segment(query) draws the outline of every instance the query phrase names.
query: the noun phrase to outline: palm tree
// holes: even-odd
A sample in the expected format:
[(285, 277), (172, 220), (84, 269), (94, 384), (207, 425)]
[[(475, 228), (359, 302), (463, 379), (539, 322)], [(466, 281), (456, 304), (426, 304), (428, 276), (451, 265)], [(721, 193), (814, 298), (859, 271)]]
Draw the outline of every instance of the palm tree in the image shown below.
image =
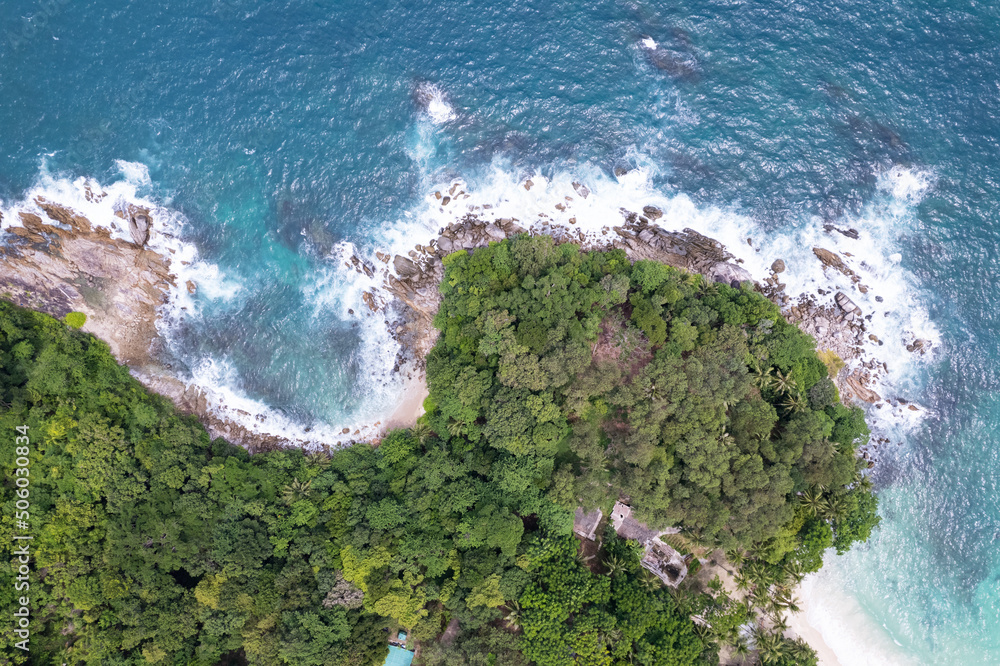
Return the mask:
[(799, 663), (804, 663), (811, 658), (815, 660), (815, 652), (809, 645), (800, 639), (792, 641), (786, 642), (786, 647), (788, 648), (790, 657)]
[(826, 510), (823, 516), (824, 518), (835, 521), (843, 519), (846, 513), (847, 509), (846, 503), (842, 497), (833, 497), (827, 504)]
[(808, 408), (808, 400), (800, 393), (788, 393), (785, 400), (780, 404), (791, 412), (798, 412)]
[(616, 643), (622, 639), (623, 633), (621, 629), (615, 628), (602, 630), (599, 631), (599, 640), (610, 650)]
[(783, 600), (784, 609), (788, 611), (793, 614), (800, 612), (801, 608), (796, 598), (790, 595)]
[(757, 362), (751, 372), (751, 378), (754, 385), (759, 389), (763, 391), (771, 387), (774, 379), (772, 373), (772, 369), (770, 366), (764, 367), (758, 362)]
[(310, 493), (311, 479), (301, 483), (296, 476), (290, 484), (286, 485), (282, 490), (282, 495), (287, 504), (291, 504), (300, 499), (306, 498)]
[(759, 585), (753, 589), (749, 596), (749, 600), (751, 601), (753, 607), (764, 609), (770, 601), (770, 597), (767, 590), (764, 586)]
[(662, 581), (653, 573), (643, 568), (639, 581), (640, 586), (649, 591), (655, 591), (662, 585)]
[(712, 297), (718, 295), (719, 291), (718, 283), (703, 278), (699, 285), (699, 290), (701, 297)]
[(660, 396), (661, 391), (658, 388), (655, 383), (650, 383), (650, 385), (644, 390), (645, 396), (647, 399), (652, 401), (658, 399)]
[(411, 429), (411, 434), (422, 447), (430, 437), (434, 434), (429, 424), (422, 422), (417, 422)]
[(695, 632), (699, 637), (704, 645), (708, 645), (711, 641), (713, 637), (713, 633), (711, 627), (708, 626), (699, 622), (695, 622), (694, 625)]
[(775, 634), (771, 634), (758, 630), (755, 634), (755, 641), (759, 657), (762, 664), (772, 664), (777, 663), (784, 659), (787, 655), (788, 650), (786, 649), (784, 640), (779, 636)]
[(733, 655), (742, 661), (745, 662), (751, 653), (750, 647), (744, 639), (738, 638), (733, 645)]
[(508, 611), (504, 618), (507, 623), (512, 627), (516, 629), (521, 627), (521, 609), (520, 604), (516, 601), (510, 601), (507, 605)]
[(330, 459), (328, 453), (321, 451), (316, 451), (307, 455), (307, 462), (309, 466), (323, 469), (330, 465)]
[(680, 281), (681, 286), (696, 287), (706, 281), (700, 274), (685, 272)]
[(808, 515), (816, 516), (820, 516), (825, 514), (828, 508), (827, 502), (823, 496), (822, 492), (816, 488), (810, 488), (799, 496), (799, 501), (805, 509)]
[(778, 370), (776, 370), (772, 383), (773, 388), (782, 393), (789, 393), (797, 388), (795, 380), (791, 377), (791, 373), (785, 374)]
[(869, 477), (860, 471), (857, 471), (852, 482), (855, 488), (867, 492), (872, 490), (873, 485)]
[(454, 437), (460, 437), (464, 433), (467, 424), (463, 421), (456, 420), (452, 420), (448, 425), (448, 430), (450, 434)]
[(778, 614), (773, 618), (773, 622), (772, 626), (774, 631), (777, 633), (784, 634), (788, 629), (788, 623), (786, 618), (782, 614)]
[(746, 560), (744, 552), (742, 550), (734, 549), (725, 552), (725, 554), (728, 561), (738, 570)]
[(784, 566), (784, 571), (793, 584), (797, 584), (801, 582), (804, 577), (805, 573), (800, 563), (796, 560), (792, 560)]
[(750, 563), (746, 570), (749, 577), (754, 583), (763, 587), (769, 586), (771, 577), (769, 572), (763, 564), (757, 561), (755, 561)]
[(604, 561), (604, 565), (607, 570), (607, 575), (612, 576), (616, 573), (623, 570), (625, 565), (624, 561), (616, 555), (611, 555), (606, 559)]
[(738, 590), (744, 591), (748, 589), (753, 585), (749, 577), (742, 571), (738, 571), (734, 576), (735, 583)]

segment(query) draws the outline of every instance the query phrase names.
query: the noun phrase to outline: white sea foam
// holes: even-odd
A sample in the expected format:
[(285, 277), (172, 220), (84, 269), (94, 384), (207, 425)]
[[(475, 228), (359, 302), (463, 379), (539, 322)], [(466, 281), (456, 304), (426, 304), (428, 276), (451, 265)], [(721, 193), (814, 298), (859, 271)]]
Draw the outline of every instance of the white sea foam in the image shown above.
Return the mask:
[[(884, 361), (889, 369), (873, 387), (884, 397), (906, 398), (911, 405), (919, 395), (925, 369), (937, 360), (941, 336), (926, 307), (932, 296), (907, 268), (908, 238), (920, 232), (915, 208), (933, 185), (932, 173), (898, 167), (878, 174), (879, 192), (858, 215), (835, 221), (837, 229), (858, 231), (858, 239), (825, 229), (822, 218), (805, 219), (782, 231), (764, 233), (752, 218), (730, 209), (697, 204), (684, 194), (666, 195), (653, 185), (660, 166), (635, 150), (626, 157), (636, 168), (616, 178), (588, 165), (557, 171), (552, 177), (520, 173), (500, 161), (475, 178), (429, 182), (423, 204), (380, 232), (378, 241), (391, 252), (404, 254), (417, 243), (425, 244), (442, 227), (455, 223), (470, 213), (485, 219), (512, 218), (535, 233), (569, 232), (597, 246), (615, 238), (612, 227), (623, 223), (622, 209), (639, 213), (646, 204), (659, 208), (663, 214), (655, 223), (669, 231), (690, 228), (722, 242), (758, 282), (768, 276), (774, 259), (783, 259), (787, 268), (780, 276), (789, 295), (812, 294), (820, 304), (833, 305), (836, 291), (844, 291), (871, 319), (865, 325), (883, 344), (867, 339), (863, 342), (863, 358)], [(807, 621), (817, 629), (843, 666), (909, 663), (887, 632), (879, 628), (859, 604), (826, 576), (822, 591), (809, 606)], [(893, 435), (893, 440), (920, 425), (930, 412), (920, 404), (914, 412), (908, 406), (885, 401), (880, 409), (868, 408), (875, 431)], [(868, 290), (863, 294), (849, 277), (824, 266), (813, 253), (814, 246), (837, 252)], [(918, 338), (930, 341), (930, 350), (925, 356), (909, 352), (906, 346)]]
[(921, 201), (933, 184), (933, 174), (927, 171), (906, 168), (901, 166), (894, 166), (888, 170), (881, 172), (878, 178), (878, 185), (881, 190), (891, 193), (893, 198), (902, 204), (915, 204)]
[(243, 389), (240, 375), (226, 358), (210, 358), (206, 357), (192, 367), (189, 384), (200, 388), (205, 395), (210, 408), (215, 415), (230, 422), (238, 424), (259, 435), (269, 435), (300, 443), (305, 448), (316, 448), (324, 444), (332, 445), (350, 436), (341, 434), (343, 428), (321, 423), (306, 425), (259, 400), (248, 396)]
[(131, 162), (123, 160), (115, 160), (116, 165), (127, 182), (137, 187), (151, 186), (151, 179), (148, 167), (144, 164), (139, 162)]
[(418, 98), (422, 104), (427, 115), (432, 122), (437, 125), (442, 125), (453, 120), (457, 117), (454, 109), (448, 100), (444, 92), (438, 85), (428, 82), (423, 82), (418, 86), (417, 93)]
[[(568, 233), (599, 246), (617, 238), (611, 228), (622, 223), (622, 209), (638, 212), (647, 204), (663, 211), (656, 223), (667, 231), (690, 228), (720, 241), (758, 281), (768, 277), (773, 260), (783, 258), (787, 269), (780, 277), (789, 295), (812, 294), (818, 303), (833, 306), (836, 291), (845, 292), (871, 319), (866, 322), (867, 332), (875, 335), (881, 343), (865, 338), (862, 358), (883, 360), (889, 368), (873, 386), (882, 396), (914, 399), (918, 393), (924, 368), (935, 359), (941, 336), (926, 307), (929, 295), (905, 266), (906, 237), (919, 232), (914, 210), (934, 181), (929, 173), (897, 167), (879, 175), (879, 193), (858, 216), (835, 221), (836, 228), (857, 230), (858, 239), (825, 229), (821, 218), (805, 219), (785, 231), (763, 233), (753, 219), (730, 209), (699, 205), (683, 194), (665, 195), (652, 184), (659, 171), (656, 163), (634, 150), (626, 158), (637, 167), (615, 178), (587, 165), (560, 171), (550, 177), (518, 173), (499, 160), (485, 173), (466, 180), (448, 180), (428, 185), (424, 203), (381, 232), (377, 241), (391, 252), (404, 254), (417, 243), (426, 243), (440, 228), (456, 222), (471, 213), (486, 219), (511, 218), (536, 233)], [(887, 430), (911, 429), (927, 414), (887, 403), (874, 414)], [(812, 251), (815, 246), (839, 253), (847, 267), (861, 278), (859, 285), (840, 272), (825, 268)], [(906, 350), (917, 338), (930, 341), (930, 352), (922, 356)]]
[(649, 50), (655, 50), (658, 46), (655, 40), (647, 36), (642, 39), (641, 43), (643, 47)]
[[(234, 370), (203, 361), (187, 380), (205, 390), (219, 413), (255, 431), (288, 436), (314, 443), (339, 441), (344, 426), (354, 431), (388, 413), (404, 382), (392, 373), (398, 348), (382, 313), (372, 313), (362, 298), (367, 291), (382, 306), (389, 300), (382, 286), (389, 268), (375, 256), (375, 251), (405, 255), (416, 244), (426, 244), (439, 230), (471, 213), (486, 218), (511, 218), (536, 233), (568, 232), (598, 247), (615, 238), (612, 227), (622, 222), (622, 209), (636, 211), (650, 204), (663, 211), (656, 223), (668, 230), (692, 228), (725, 244), (756, 280), (765, 278), (774, 259), (783, 258), (787, 267), (781, 278), (789, 294), (829, 292), (818, 301), (832, 303), (834, 290), (843, 290), (872, 318), (866, 327), (884, 343), (865, 342), (867, 356), (888, 362), (890, 372), (876, 388), (882, 395), (915, 398), (921, 366), (934, 356), (917, 357), (905, 349), (916, 338), (928, 339), (936, 347), (940, 337), (922, 302), (924, 293), (906, 267), (904, 237), (915, 230), (913, 210), (934, 182), (929, 173), (896, 168), (879, 175), (880, 195), (856, 218), (837, 221), (837, 227), (858, 229), (858, 239), (824, 231), (820, 219), (808, 220), (782, 233), (764, 235), (751, 218), (729, 209), (696, 204), (684, 194), (666, 196), (653, 185), (660, 166), (635, 149), (625, 157), (635, 168), (615, 178), (588, 164), (562, 170), (549, 177), (519, 173), (499, 160), (486, 172), (465, 180), (427, 181), (424, 201), (393, 222), (383, 224), (372, 238), (336, 245), (325, 268), (302, 287), (304, 296), (313, 304), (315, 317), (328, 312), (343, 320), (356, 319), (361, 326), (362, 347), (357, 352), (367, 373), (355, 389), (366, 398), (352, 424), (305, 429), (244, 394)], [(161, 332), (169, 341), (175, 326), (201, 314), (206, 303), (239, 305), (246, 289), (216, 265), (200, 260), (196, 247), (182, 240), (186, 221), (180, 214), (140, 194), (149, 187), (149, 171), (140, 163), (118, 162), (125, 179), (106, 186), (82, 178), (71, 182), (44, 172), (22, 201), (4, 207), (4, 227), (19, 223), (11, 210), (32, 208), (38, 196), (70, 206), (119, 237), (128, 238), (127, 230), (113, 210), (125, 200), (151, 209), (154, 223), (149, 246), (171, 259), (171, 269), (179, 278), (161, 318)], [(870, 290), (861, 294), (847, 276), (823, 268), (810, 249), (821, 247), (837, 252)], [(887, 406), (875, 412), (884, 429), (907, 429), (918, 423), (927, 412)], [(426, 153), (423, 167), (430, 165), (434, 136), (420, 134), (413, 157)], [(370, 277), (350, 263), (354, 255), (367, 262), (374, 275)], [(195, 285), (196, 294), (188, 293), (187, 281)], [(87, 188), (103, 198), (87, 197)]]
[[(21, 224), (16, 211), (32, 212), (47, 219), (35, 200), (41, 199), (69, 207), (87, 218), (94, 226), (107, 229), (115, 239), (131, 240), (126, 222), (115, 214), (129, 204), (149, 209), (152, 222), (147, 247), (170, 260), (170, 272), (176, 277), (175, 287), (170, 290), (159, 327), (162, 334), (182, 317), (198, 313), (204, 298), (230, 300), (243, 289), (239, 283), (223, 273), (217, 265), (202, 260), (196, 247), (183, 239), (188, 220), (177, 211), (161, 205), (148, 191), (151, 184), (148, 168), (141, 163), (118, 160), (116, 164), (124, 178), (108, 184), (82, 177), (71, 180), (50, 172), (43, 161), (38, 179), (19, 201), (0, 202), (4, 228)], [(187, 288), (189, 283), (197, 289), (197, 296), (192, 295)]]
[[(302, 286), (303, 298), (314, 305), (314, 318), (330, 314), (344, 321), (355, 321), (360, 325), (361, 345), (355, 352), (359, 366), (365, 369), (352, 391), (364, 397), (365, 403), (354, 420), (371, 424), (390, 414), (404, 384), (394, 372), (398, 355), (401, 349), (390, 329), (394, 324), (387, 319), (388, 314), (381, 309), (388, 303), (389, 298), (383, 287), (388, 271), (387, 266), (375, 256), (373, 248), (362, 249), (344, 240), (333, 248), (326, 266), (311, 280)], [(365, 301), (366, 293), (380, 309), (375, 313)], [(361, 266), (354, 265), (355, 258), (363, 262)]]

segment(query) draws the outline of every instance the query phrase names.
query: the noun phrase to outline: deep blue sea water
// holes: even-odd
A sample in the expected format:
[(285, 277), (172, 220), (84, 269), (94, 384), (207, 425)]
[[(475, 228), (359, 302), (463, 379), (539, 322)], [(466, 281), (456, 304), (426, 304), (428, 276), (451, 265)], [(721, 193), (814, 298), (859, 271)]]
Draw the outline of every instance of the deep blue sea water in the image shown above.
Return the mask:
[[(168, 314), (166, 358), (182, 377), (213, 389), (224, 406), (262, 415), (267, 428), (324, 437), (388, 413), (401, 388), (385, 317), (368, 313), (360, 294), (378, 284), (344, 265), (353, 252), (374, 262), (375, 250), (405, 251), (458, 215), (457, 206), (488, 206), (521, 219), (574, 219), (593, 233), (618, 222), (617, 206), (656, 203), (666, 211), (664, 225), (691, 226), (727, 241), (759, 278), (775, 257), (787, 260), (789, 290), (842, 285), (820, 273), (809, 248), (817, 244), (853, 254), (852, 265), (873, 289), (859, 304), (877, 315), (872, 327), (887, 344), (875, 351), (893, 370), (881, 392), (920, 404), (920, 412), (885, 407), (872, 413), (891, 444), (882, 448), (874, 475), (882, 499), (883, 527), (869, 545), (830, 563), (811, 586), (808, 615), (844, 664), (1000, 664), (1000, 414), (998, 252), (1000, 242), (1000, 11), (993, 3), (944, 1), (642, 2), (329, 1), (167, 0), (158, 3), (49, 0), (1, 0), (0, 13), (0, 197), (7, 208), (40, 193), (80, 203), (78, 178), (94, 179), (116, 195), (138, 196), (156, 205), (161, 244), (185, 255), (184, 279), (198, 284), (195, 296), (179, 288)], [(457, 183), (467, 195), (445, 210), (432, 195)], [(934, 340), (934, 352), (918, 358), (903, 349), (916, 336)], [(823, 232), (824, 223), (861, 231), (860, 242)], [(581, 200), (573, 182), (585, 182), (592, 195)]]

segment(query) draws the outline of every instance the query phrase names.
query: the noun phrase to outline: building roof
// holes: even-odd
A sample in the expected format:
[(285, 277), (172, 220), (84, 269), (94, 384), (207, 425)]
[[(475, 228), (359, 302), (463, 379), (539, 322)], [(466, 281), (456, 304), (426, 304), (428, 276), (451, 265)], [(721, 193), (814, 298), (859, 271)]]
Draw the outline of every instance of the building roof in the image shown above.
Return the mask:
[(631, 507), (620, 502), (617, 502), (612, 511), (612, 523), (617, 534), (622, 538), (635, 540), (644, 545), (660, 534), (660, 532), (649, 528), (644, 524), (639, 522), (632, 517), (632, 511)]
[(657, 538), (653, 538), (647, 545), (644, 555), (640, 562), (642, 566), (656, 575), (668, 586), (675, 587), (687, 576), (687, 567), (680, 553)]
[(599, 508), (589, 513), (584, 513), (582, 507), (578, 507), (575, 512), (574, 525), (573, 530), (579, 537), (593, 541), (595, 538), (597, 528), (604, 514)]
[(663, 534), (675, 534), (680, 532), (680, 528), (672, 527), (661, 530), (650, 529), (647, 525), (639, 522), (632, 517), (632, 507), (621, 502), (616, 502), (612, 511), (611, 518), (612, 524), (617, 534), (623, 538), (636, 540), (645, 546), (652, 540)]
[(384, 666), (410, 666), (411, 663), (414, 657), (414, 653), (404, 649), (393, 646), (390, 646), (388, 655), (384, 664)]

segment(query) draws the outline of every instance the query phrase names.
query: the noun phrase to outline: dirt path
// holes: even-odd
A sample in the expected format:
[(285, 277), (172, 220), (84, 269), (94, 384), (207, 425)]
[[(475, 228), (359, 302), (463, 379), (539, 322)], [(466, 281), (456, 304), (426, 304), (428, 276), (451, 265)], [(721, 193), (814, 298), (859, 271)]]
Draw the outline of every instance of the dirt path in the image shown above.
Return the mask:
[(445, 631), (442, 635), (439, 642), (446, 646), (452, 644), (460, 631), (458, 619), (453, 617), (449, 623)]

